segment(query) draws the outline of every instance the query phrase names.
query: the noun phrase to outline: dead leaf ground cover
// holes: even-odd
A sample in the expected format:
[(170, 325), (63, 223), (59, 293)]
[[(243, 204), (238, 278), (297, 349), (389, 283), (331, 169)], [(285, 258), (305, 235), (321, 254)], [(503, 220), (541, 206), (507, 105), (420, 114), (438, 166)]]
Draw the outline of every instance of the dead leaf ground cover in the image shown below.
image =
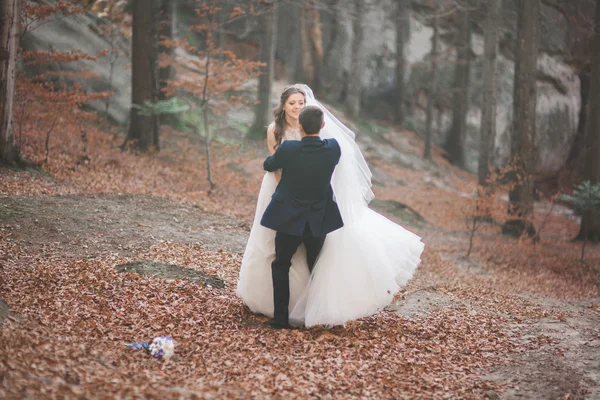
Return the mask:
[[(529, 398), (591, 398), (599, 393), (600, 354), (598, 246), (589, 246), (586, 266), (578, 262), (579, 245), (569, 242), (579, 224), (569, 216), (557, 212), (549, 218), (538, 245), (498, 236), (498, 228), (491, 224), (477, 234), (472, 258), (464, 260), (468, 237), (456, 208), (463, 199), (458, 188), (473, 177), (446, 164), (437, 154), (435, 166), (417, 169), (373, 159), (381, 183), (374, 188), (378, 199), (401, 201), (420, 213), (428, 223), (406, 226), (422, 236), (426, 246), (421, 267), (409, 285), (398, 295), (396, 304), (373, 316), (330, 329), (318, 328), (286, 332), (272, 331), (264, 326), (265, 318), (251, 314), (234, 294), (244, 244), (230, 235), (244, 238), (252, 217), (262, 174), (260, 163), (265, 153), (260, 144), (214, 145), (216, 190), (208, 197), (201, 140), (168, 129), (163, 132), (161, 152), (155, 155), (136, 155), (120, 152), (120, 138), (93, 125), (71, 127), (68, 120), (53, 135), (45, 173), (0, 170), (1, 213), (0, 226), (0, 296), (12, 309), (0, 328), (0, 398), (102, 398), (129, 397), (170, 398), (438, 398), (524, 397)], [(115, 266), (138, 259), (159, 261), (213, 274), (226, 282), (223, 290), (179, 279), (165, 279), (118, 272)], [(168, 333), (176, 340), (176, 356), (166, 363), (124, 346), (128, 342), (145, 340)], [(45, 159), (44, 131), (24, 126), (24, 155), (39, 163)], [(401, 150), (418, 154), (419, 138), (403, 133), (415, 147)], [(537, 204), (537, 221), (544, 217), (545, 204)], [(402, 215), (387, 216), (405, 225)], [(76, 133), (86, 129), (86, 143)], [(550, 371), (560, 365), (560, 377)], [(412, 313), (400, 312), (411, 303)]]

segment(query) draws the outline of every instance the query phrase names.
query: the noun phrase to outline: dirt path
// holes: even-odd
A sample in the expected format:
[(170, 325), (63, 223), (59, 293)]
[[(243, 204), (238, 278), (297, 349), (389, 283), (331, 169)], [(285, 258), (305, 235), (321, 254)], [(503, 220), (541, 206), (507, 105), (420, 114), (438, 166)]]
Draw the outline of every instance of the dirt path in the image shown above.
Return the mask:
[[(71, 256), (90, 257), (115, 252), (125, 256), (136, 250), (163, 241), (198, 244), (208, 249), (241, 254), (248, 236), (248, 224), (235, 218), (207, 213), (193, 207), (150, 196), (109, 195), (105, 196), (66, 196), (0, 197), (0, 229), (11, 232), (7, 239), (42, 250), (49, 243), (60, 243), (61, 248)], [(487, 393), (489, 398), (521, 399), (568, 399), (575, 398), (600, 399), (600, 299), (584, 301), (562, 301), (526, 295), (524, 300), (534, 306), (546, 310), (549, 317), (511, 325), (513, 337), (520, 342), (539, 344), (529, 351), (510, 356), (511, 363), (481, 375), (480, 379), (507, 384), (508, 388), (501, 396), (494, 392)], [(474, 313), (481, 312), (478, 305), (459, 301), (425, 284), (419, 283), (396, 304), (389, 308), (408, 318), (418, 319), (435, 310), (443, 310), (460, 306)], [(0, 320), (9, 314), (0, 301)]]
[(127, 195), (107, 195), (105, 196), (44, 196), (18, 197), (0, 196), (0, 223), (13, 231), (12, 238), (21, 241), (31, 246), (43, 247), (46, 243), (58, 242), (68, 254), (83, 256), (114, 252), (127, 256), (133, 249), (162, 241), (170, 241), (182, 243), (197, 243), (208, 249), (239, 253), (243, 252), (249, 229), (248, 224), (243, 221), (222, 215), (212, 214), (165, 199), (151, 196)]
[[(509, 388), (500, 398), (507, 399), (572, 399), (577, 398), (600, 399), (600, 315), (599, 311), (600, 299), (581, 301), (562, 301), (532, 296), (524, 296), (524, 300), (534, 307), (541, 307), (549, 316), (533, 322), (525, 322), (521, 324), (510, 324), (514, 339), (526, 345), (544, 343), (538, 348), (507, 358), (512, 363), (480, 376), (484, 380), (504, 382)], [(388, 307), (400, 314), (409, 317), (418, 318), (434, 310), (459, 306), (457, 301), (439, 292), (433, 286), (410, 292), (399, 304)], [(468, 307), (471, 313), (484, 312), (477, 304), (460, 304)], [(561, 319), (557, 319), (551, 316), (561, 315)]]

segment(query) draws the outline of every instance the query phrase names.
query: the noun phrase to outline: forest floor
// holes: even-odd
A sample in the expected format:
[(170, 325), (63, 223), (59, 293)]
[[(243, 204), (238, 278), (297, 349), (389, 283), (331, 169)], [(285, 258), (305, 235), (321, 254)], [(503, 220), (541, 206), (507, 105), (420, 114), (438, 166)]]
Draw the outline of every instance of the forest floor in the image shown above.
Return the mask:
[[(208, 196), (201, 141), (169, 130), (162, 133), (163, 147), (158, 155), (132, 155), (118, 150), (118, 139), (100, 131), (88, 133), (85, 145), (66, 134), (52, 148), (43, 172), (0, 169), (0, 398), (405, 398), (600, 399), (600, 246), (588, 244), (585, 263), (579, 262), (580, 244), (569, 241), (578, 231), (578, 221), (564, 207), (536, 202), (536, 226), (546, 221), (538, 243), (501, 236), (497, 226), (489, 223), (476, 233), (472, 255), (465, 259), (469, 238), (461, 211), (474, 176), (449, 166), (437, 152), (434, 164), (419, 160), (422, 143), (413, 133), (388, 129), (360, 141), (374, 173), (375, 200), (372, 207), (422, 237), (426, 248), (415, 276), (386, 310), (340, 327), (276, 331), (267, 328), (264, 317), (251, 314), (234, 293), (262, 174), (263, 144), (214, 145), (214, 179), (218, 187)], [(175, 357), (164, 362), (124, 345), (169, 333), (176, 342)], [(27, 156), (39, 163), (44, 159), (43, 139), (31, 134), (24, 147)]]

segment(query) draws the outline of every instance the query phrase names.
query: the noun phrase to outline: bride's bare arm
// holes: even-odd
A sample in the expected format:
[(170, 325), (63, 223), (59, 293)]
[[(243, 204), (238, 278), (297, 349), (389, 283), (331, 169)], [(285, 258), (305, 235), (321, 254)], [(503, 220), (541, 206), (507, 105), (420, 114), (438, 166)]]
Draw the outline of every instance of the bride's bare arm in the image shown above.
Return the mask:
[[(270, 155), (273, 155), (275, 152), (277, 143), (275, 138), (275, 134), (274, 132), (275, 128), (274, 124), (270, 124), (267, 130), (267, 144)], [(278, 183), (281, 177), (281, 170), (274, 171), (274, 173), (277, 181)]]
[(267, 133), (267, 145), (270, 155), (273, 155), (275, 151), (276, 143), (275, 134), (274, 132), (275, 128), (274, 124), (272, 124), (268, 126)]

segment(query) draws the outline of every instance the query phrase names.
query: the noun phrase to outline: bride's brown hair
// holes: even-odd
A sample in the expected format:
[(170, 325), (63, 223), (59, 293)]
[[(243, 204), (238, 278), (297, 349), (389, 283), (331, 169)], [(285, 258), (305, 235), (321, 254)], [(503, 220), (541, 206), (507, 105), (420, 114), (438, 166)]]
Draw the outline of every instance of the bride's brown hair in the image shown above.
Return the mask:
[(275, 139), (276, 143), (275, 148), (281, 144), (283, 134), (284, 134), (287, 123), (285, 119), (285, 112), (283, 107), (288, 99), (292, 94), (301, 93), (306, 101), (306, 95), (304, 91), (297, 87), (293, 86), (289, 86), (282, 92), (279, 105), (274, 109), (273, 113), (275, 125), (274, 134)]

